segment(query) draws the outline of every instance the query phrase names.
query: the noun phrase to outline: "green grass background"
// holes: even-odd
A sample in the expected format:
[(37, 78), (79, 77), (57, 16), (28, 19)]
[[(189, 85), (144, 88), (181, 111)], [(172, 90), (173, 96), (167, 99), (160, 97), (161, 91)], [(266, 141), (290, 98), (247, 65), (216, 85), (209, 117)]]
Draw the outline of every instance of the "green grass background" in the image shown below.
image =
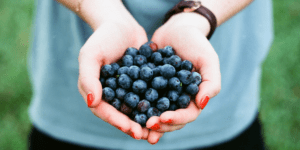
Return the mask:
[[(273, 0), (275, 39), (268, 56), (263, 64), (263, 68), (260, 115), (262, 121), (265, 140), (267, 147), (272, 150), (295, 150), (300, 149), (300, 0)], [(30, 43), (30, 37), (32, 21), (34, 13), (34, 5), (33, 0), (12, 1), (6, 0), (0, 1), (0, 96), (0, 150), (24, 150), (27, 146), (27, 137), (30, 127), (30, 123), (27, 111), (32, 93), (31, 86), (29, 81), (26, 63), (26, 58)]]

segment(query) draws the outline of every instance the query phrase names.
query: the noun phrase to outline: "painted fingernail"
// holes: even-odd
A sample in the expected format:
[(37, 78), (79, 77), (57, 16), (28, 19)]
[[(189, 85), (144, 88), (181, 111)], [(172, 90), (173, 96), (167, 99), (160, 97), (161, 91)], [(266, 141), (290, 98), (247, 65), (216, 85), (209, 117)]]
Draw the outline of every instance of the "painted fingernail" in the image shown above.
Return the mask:
[(156, 43), (150, 43), (149, 45), (152, 50), (155, 51), (159, 48), (158, 47)]
[(166, 121), (164, 122), (166, 123), (170, 123), (174, 122), (170, 119)]
[(157, 123), (153, 125), (150, 129), (152, 130), (156, 130), (160, 129), (159, 123), (158, 125)]
[(93, 93), (90, 93), (87, 95), (87, 100), (88, 106), (89, 108), (94, 100), (94, 98), (92, 94)]
[(116, 127), (120, 130), (123, 131), (121, 127)]
[(207, 96), (199, 102), (201, 103), (199, 104), (202, 109), (204, 109), (204, 108), (207, 104), (210, 98)]
[(130, 135), (131, 137), (136, 138), (133, 132), (131, 132)]

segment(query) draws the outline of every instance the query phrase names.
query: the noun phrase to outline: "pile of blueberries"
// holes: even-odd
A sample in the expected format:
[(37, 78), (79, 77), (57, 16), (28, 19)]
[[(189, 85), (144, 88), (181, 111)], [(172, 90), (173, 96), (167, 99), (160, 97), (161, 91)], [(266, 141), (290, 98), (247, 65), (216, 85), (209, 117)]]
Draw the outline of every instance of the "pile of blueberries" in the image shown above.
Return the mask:
[(189, 104), (191, 99), (198, 93), (199, 89), (198, 87), (202, 80), (201, 75), (196, 72), (192, 72), (193, 64), (187, 60), (182, 60), (179, 56), (175, 55), (175, 51), (171, 46), (167, 46), (162, 49), (158, 49), (156, 44), (150, 41), (141, 46), (139, 50), (133, 47), (127, 48), (125, 53), (121, 61), (108, 65), (104, 65), (101, 70), (100, 81), (103, 87), (103, 99), (117, 109), (128, 116), (133, 120), (144, 127), (148, 119), (152, 116), (158, 116), (165, 111), (174, 110), (181, 108), (186, 108)]

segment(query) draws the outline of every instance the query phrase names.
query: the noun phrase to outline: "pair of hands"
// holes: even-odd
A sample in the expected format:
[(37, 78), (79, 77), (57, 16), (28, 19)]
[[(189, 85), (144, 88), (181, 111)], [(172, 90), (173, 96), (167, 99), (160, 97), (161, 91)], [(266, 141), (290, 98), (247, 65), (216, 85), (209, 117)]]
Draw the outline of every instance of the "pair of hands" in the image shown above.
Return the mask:
[(219, 60), (217, 55), (206, 36), (209, 30), (209, 25), (206, 19), (198, 14), (190, 13), (183, 13), (172, 16), (166, 23), (156, 30), (151, 41), (157, 44), (160, 49), (168, 45), (172, 46), (178, 55), (184, 60), (188, 60), (192, 62), (196, 71), (200, 73), (202, 77), (202, 82), (199, 86), (199, 91), (195, 98), (186, 109), (181, 109), (174, 111), (166, 111), (159, 117), (152, 117), (147, 121), (146, 126), (143, 128), (138, 124), (106, 102), (102, 100), (102, 86), (99, 80), (101, 67), (106, 64), (110, 64), (120, 59), (123, 55), (128, 47), (134, 47), (138, 49), (140, 46), (148, 41), (147, 36), (143, 28), (138, 25), (134, 26), (116, 22), (106, 22), (99, 26), (80, 50), (79, 59), (79, 72), (78, 87), (81, 94), (87, 103), (87, 94), (93, 94), (90, 108), (93, 114), (115, 127), (134, 138), (147, 140), (151, 144), (156, 144), (165, 132), (170, 132), (181, 129), (187, 124), (195, 120), (201, 112), (203, 107), (203, 101), (207, 100), (217, 95), (221, 88), (221, 77), (220, 73)]

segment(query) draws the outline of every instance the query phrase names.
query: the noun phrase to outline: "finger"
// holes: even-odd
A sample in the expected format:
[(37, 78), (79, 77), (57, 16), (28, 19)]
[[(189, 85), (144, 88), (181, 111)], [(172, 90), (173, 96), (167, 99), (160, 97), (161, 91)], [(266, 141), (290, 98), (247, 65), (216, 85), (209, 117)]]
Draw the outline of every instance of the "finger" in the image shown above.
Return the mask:
[(173, 131), (182, 129), (186, 124), (180, 125), (165, 124), (161, 124), (160, 129), (156, 130), (158, 132), (173, 132)]
[(142, 130), (143, 134), (142, 138), (143, 140), (147, 140), (148, 139), (149, 131), (150, 133), (149, 129), (145, 128), (142, 129), (143, 131)]
[(153, 130), (157, 130), (160, 129), (160, 118), (157, 116), (154, 116), (150, 117), (146, 123), (146, 127), (149, 129)]
[(158, 143), (159, 139), (163, 136), (164, 133), (157, 132), (152, 130), (151, 129), (148, 137), (148, 142), (153, 145), (157, 143)]
[(129, 133), (130, 136), (135, 139), (140, 140), (143, 136), (144, 133), (142, 132), (144, 131), (138, 123), (131, 121), (130, 120), (131, 127)]
[(167, 111), (162, 114), (161, 113), (160, 120), (161, 122), (166, 124), (177, 125), (184, 125), (193, 121), (198, 117), (201, 112), (201, 110), (195, 105), (194, 101), (191, 100), (191, 101), (188, 107), (184, 109), (178, 109), (175, 111)]

